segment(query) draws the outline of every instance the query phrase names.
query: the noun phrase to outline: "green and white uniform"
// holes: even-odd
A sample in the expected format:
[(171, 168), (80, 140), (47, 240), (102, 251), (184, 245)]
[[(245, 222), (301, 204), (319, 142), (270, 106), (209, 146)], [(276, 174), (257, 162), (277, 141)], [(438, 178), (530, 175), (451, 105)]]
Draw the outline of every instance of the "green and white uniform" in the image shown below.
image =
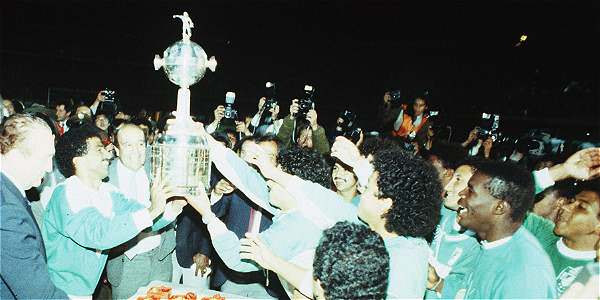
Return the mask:
[(436, 229), (435, 235), (431, 245), (429, 260), (429, 264), (435, 269), (438, 276), (444, 280), (443, 288), (440, 294), (431, 290), (427, 290), (425, 299), (454, 299), (458, 291), (465, 288), (465, 278), (470, 272), (480, 250), (480, 246), (475, 236), (475, 233), (469, 230), (462, 232), (461, 227), (456, 220), (456, 212), (447, 208), (442, 205), (441, 212), (441, 219)]

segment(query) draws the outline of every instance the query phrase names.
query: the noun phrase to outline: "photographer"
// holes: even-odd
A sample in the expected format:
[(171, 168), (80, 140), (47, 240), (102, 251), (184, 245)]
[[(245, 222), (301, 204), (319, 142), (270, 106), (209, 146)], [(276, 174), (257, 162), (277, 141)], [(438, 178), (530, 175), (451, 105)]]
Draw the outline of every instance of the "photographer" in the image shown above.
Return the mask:
[[(466, 140), (460, 145), (463, 147), (468, 148), (468, 152), (469, 156), (477, 156), (486, 159), (491, 159), (492, 155), (492, 149), (494, 141), (492, 137), (488, 136), (484, 139), (478, 135), (479, 132), (477, 128), (475, 128), (470, 131), (468, 136)], [(478, 141), (475, 144), (474, 141)]]
[(234, 145), (245, 136), (253, 135), (248, 129), (245, 122), (237, 120), (233, 120), (230, 124), (224, 124), (224, 119), (226, 119), (225, 113), (226, 109), (224, 105), (218, 105), (213, 112), (214, 116), (214, 120), (206, 127), (206, 131), (210, 134), (217, 132), (225, 133), (229, 138), (233, 146)]
[(290, 106), (290, 114), (283, 119), (283, 122), (277, 136), (283, 143), (286, 148), (289, 147), (292, 142), (301, 147), (312, 148), (322, 154), (329, 153), (330, 147), (324, 128), (317, 123), (317, 112), (313, 109), (309, 110), (306, 115), (306, 119), (296, 118), (299, 114), (299, 100), (295, 98)]
[(97, 111), (100, 104), (106, 100), (106, 96), (105, 95), (104, 90), (98, 92), (96, 97), (93, 103), (90, 107), (91, 110), (94, 115), (95, 115)]
[(218, 105), (213, 112), (214, 116), (214, 121), (207, 125), (206, 129), (207, 133), (211, 134), (216, 131), (219, 127), (220, 123), (224, 116), (225, 107), (222, 105)]
[[(279, 131), (283, 122), (283, 119), (277, 119), (280, 110), (279, 105), (276, 104), (272, 105), (268, 105), (271, 107), (265, 107), (267, 98), (265, 97), (260, 97), (258, 105), (258, 111), (253, 117), (250, 124), (251, 130), (260, 135), (270, 135), (268, 134), (276, 135)], [(266, 113), (270, 113), (272, 122), (271, 124), (260, 124), (263, 118), (263, 114), (268, 114)], [(260, 129), (261, 126), (265, 126), (267, 128)], [(265, 111), (266, 108), (269, 111)]]
[(401, 106), (401, 109), (394, 122), (393, 127), (392, 136), (408, 138), (411, 140), (416, 140), (420, 145), (424, 145), (427, 139), (426, 130), (421, 130), (421, 129), (430, 127), (428, 121), (429, 116), (427, 112), (428, 104), (426, 98), (421, 96), (414, 99), (412, 109), (412, 113), (406, 111), (405, 106)]
[(377, 120), (379, 120), (379, 131), (383, 133), (384, 132), (388, 132), (389, 128), (393, 127), (393, 122), (394, 124), (395, 119), (403, 108), (401, 107), (393, 107), (392, 103), (393, 101), (392, 92), (386, 91), (383, 97), (383, 102), (379, 105), (377, 115)]

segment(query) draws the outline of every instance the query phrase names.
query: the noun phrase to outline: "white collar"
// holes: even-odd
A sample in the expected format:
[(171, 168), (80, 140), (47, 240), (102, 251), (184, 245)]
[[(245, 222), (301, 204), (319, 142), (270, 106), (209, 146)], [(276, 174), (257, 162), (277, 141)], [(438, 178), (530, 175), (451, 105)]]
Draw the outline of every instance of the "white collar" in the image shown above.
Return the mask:
[(453, 229), (457, 231), (459, 231), (463, 228), (462, 227), (458, 222), (456, 218), (456, 216), (453, 220)]
[(512, 237), (512, 235), (492, 242), (482, 241), (481, 240), (481, 244), (484, 250), (489, 250), (495, 248), (496, 248), (507, 243)]
[(116, 158), (117, 160), (117, 171), (120, 173), (131, 174), (129, 175), (139, 176), (141, 171), (142, 172), (145, 173), (143, 165), (139, 170), (135, 171), (134, 171), (125, 166), (121, 161), (120, 158)]
[(564, 243), (563, 238), (561, 238), (557, 241), (556, 245), (558, 250), (560, 254), (569, 258), (577, 260), (585, 260), (587, 261), (592, 260), (596, 257), (596, 253), (594, 250), (584, 251), (574, 250), (570, 248), (567, 247)]
[(26, 194), (25, 191), (11, 175), (5, 171), (2, 171), (2, 172), (11, 182), (19, 191), (22, 195), (22, 196), (26, 198)]
[(111, 193), (118, 191), (117, 188), (110, 184), (106, 183), (101, 183), (98, 190), (94, 190), (83, 183), (80, 178), (73, 174), (62, 183), (66, 185), (66, 199), (70, 209), (75, 213), (76, 213), (88, 207), (96, 207), (104, 217), (109, 218), (112, 216), (112, 204)]

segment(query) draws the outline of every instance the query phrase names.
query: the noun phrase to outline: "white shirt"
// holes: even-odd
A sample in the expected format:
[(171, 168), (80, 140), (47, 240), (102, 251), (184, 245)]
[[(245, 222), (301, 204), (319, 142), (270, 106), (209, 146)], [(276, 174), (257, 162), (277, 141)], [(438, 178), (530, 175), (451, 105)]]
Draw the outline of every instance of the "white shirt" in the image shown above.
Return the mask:
[[(273, 124), (269, 125), (266, 130), (264, 134), (270, 134), (277, 135), (283, 123), (283, 119), (278, 119), (273, 121)], [(250, 124), (256, 128), (259, 126), (261, 115), (257, 113), (253, 118)]]
[(404, 112), (405, 111), (401, 110), (394, 124), (394, 128), (396, 131), (399, 130), (401, 125), (402, 125)]
[[(127, 198), (134, 199), (147, 208), (149, 208), (151, 204), (150, 199), (150, 183), (143, 167), (137, 171), (133, 171), (123, 165), (119, 159), (117, 162), (117, 174), (119, 181), (119, 187), (121, 191)], [(155, 232), (142, 232), (135, 238), (137, 241), (136, 245), (126, 251), (125, 254), (129, 259), (133, 259), (138, 254), (145, 253), (152, 250), (160, 245), (161, 238), (159, 234)]]
[(69, 127), (67, 125), (67, 120), (63, 120), (65, 121), (60, 121), (58, 122), (63, 129), (65, 131), (62, 133), (66, 133), (69, 129)]

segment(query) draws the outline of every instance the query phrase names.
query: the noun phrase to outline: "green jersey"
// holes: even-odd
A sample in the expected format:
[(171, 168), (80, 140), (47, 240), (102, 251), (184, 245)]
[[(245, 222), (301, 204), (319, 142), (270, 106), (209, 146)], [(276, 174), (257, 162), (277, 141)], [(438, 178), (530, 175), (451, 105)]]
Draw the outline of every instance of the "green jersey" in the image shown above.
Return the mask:
[(538, 240), (548, 255), (552, 263), (555, 275), (556, 281), (557, 292), (559, 296), (569, 287), (582, 269), (586, 264), (593, 261), (596, 256), (595, 251), (579, 251), (568, 248), (560, 237), (553, 234), (554, 225), (551, 221), (530, 212), (525, 220), (524, 225)]

